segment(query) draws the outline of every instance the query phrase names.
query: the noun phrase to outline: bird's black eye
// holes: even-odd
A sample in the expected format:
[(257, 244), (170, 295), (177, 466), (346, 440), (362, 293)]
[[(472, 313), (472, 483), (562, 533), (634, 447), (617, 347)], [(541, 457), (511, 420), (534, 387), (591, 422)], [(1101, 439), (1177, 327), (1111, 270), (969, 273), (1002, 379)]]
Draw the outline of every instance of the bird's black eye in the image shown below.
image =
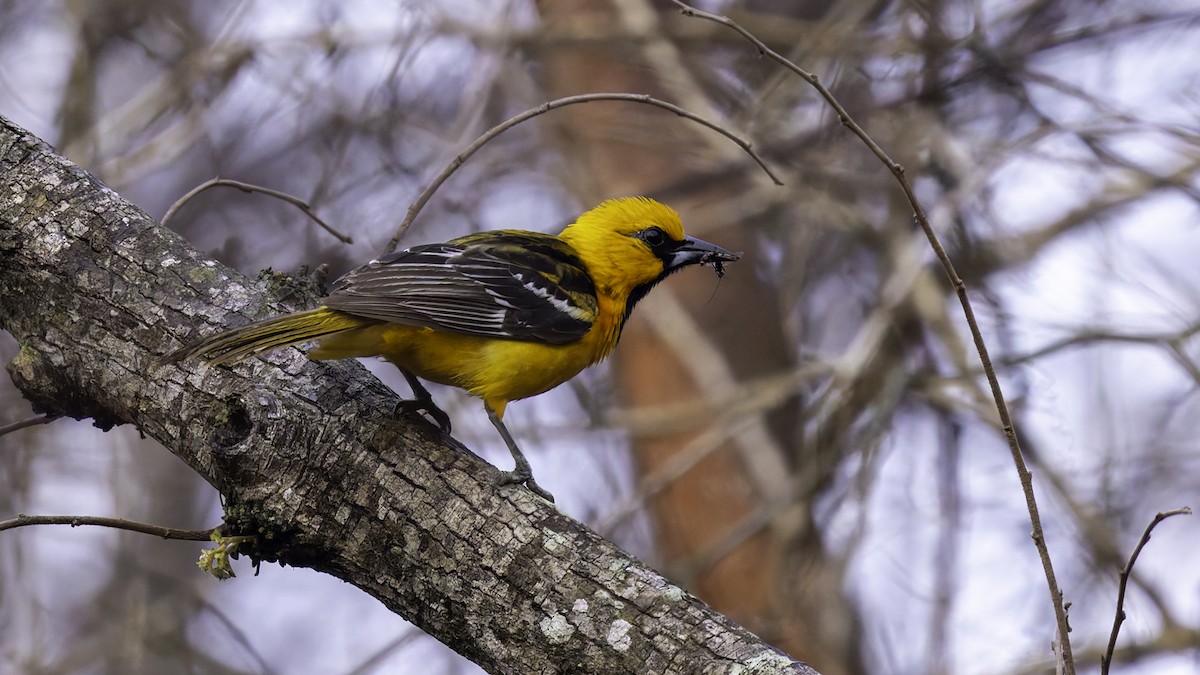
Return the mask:
[(652, 250), (657, 250), (665, 244), (668, 238), (666, 234), (661, 228), (655, 227), (651, 227), (637, 233), (638, 238), (642, 239)]

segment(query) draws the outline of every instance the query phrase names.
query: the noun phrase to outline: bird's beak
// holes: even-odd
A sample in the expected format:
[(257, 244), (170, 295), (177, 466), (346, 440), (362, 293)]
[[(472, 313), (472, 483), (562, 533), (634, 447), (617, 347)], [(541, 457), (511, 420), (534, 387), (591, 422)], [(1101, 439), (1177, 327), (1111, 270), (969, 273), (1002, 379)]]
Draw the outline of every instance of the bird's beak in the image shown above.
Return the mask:
[(670, 272), (691, 264), (712, 264), (717, 272), (718, 276), (722, 276), (724, 272), (723, 266), (724, 262), (732, 262), (740, 259), (742, 253), (735, 253), (714, 244), (686, 235), (681, 245), (670, 253), (666, 260), (666, 271)]

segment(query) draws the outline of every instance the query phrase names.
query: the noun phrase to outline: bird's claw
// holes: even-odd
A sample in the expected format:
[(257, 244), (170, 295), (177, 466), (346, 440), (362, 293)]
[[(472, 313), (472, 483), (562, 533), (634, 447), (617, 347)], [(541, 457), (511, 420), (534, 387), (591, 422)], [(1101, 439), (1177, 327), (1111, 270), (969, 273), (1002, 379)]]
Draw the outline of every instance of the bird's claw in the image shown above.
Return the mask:
[(398, 401), (393, 410), (393, 414), (410, 413), (427, 416), (435, 425), (448, 436), (451, 432), (451, 423), (448, 415), (429, 399), (418, 398)]
[(555, 502), (554, 496), (547, 490), (541, 487), (532, 476), (532, 472), (527, 469), (523, 470), (519, 468), (511, 471), (501, 471), (498, 482), (501, 485), (523, 485), (532, 492), (551, 503)]

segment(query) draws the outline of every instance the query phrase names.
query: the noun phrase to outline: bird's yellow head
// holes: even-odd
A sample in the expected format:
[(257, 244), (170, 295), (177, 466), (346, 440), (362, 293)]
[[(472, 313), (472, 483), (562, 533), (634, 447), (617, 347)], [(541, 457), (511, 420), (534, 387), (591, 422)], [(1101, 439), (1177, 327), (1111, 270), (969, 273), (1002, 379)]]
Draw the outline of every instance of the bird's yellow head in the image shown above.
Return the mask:
[(685, 235), (679, 215), (670, 207), (645, 197), (629, 197), (606, 201), (583, 214), (559, 235), (574, 248), (586, 263), (598, 291), (615, 298), (628, 298), (628, 310), (657, 283), (674, 271), (693, 264), (713, 264), (719, 275), (723, 273), (723, 263), (738, 260), (740, 256), (716, 245)]

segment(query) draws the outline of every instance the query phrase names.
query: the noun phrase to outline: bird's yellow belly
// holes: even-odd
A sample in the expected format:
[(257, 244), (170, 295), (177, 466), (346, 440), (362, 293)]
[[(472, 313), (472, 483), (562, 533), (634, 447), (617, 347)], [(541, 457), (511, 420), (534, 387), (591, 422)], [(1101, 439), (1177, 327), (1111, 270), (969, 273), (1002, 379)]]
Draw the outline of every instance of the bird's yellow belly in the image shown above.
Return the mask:
[(590, 334), (578, 342), (565, 345), (555, 345), (480, 337), (396, 324), (379, 324), (326, 337), (309, 355), (317, 360), (372, 356), (381, 356), (422, 379), (463, 388), (502, 410), (504, 402), (526, 398), (545, 392), (572, 378), (586, 367), (604, 358), (609, 350)]

